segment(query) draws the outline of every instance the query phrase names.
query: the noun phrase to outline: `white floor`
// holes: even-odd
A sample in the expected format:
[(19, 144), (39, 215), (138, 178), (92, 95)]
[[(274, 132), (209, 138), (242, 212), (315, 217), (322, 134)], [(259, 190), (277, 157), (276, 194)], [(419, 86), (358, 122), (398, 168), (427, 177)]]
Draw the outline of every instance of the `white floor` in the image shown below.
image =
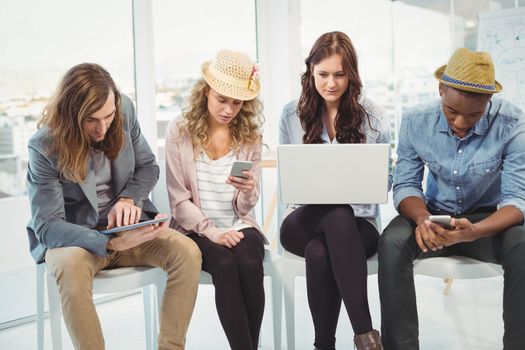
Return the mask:
[[(417, 276), (416, 281), (418, 297), (420, 328), (420, 341), (422, 350), (484, 350), (501, 349), (503, 328), (501, 317), (502, 311), (502, 278), (495, 278), (480, 280), (455, 280), (449, 295), (443, 295), (443, 280)], [(144, 349), (142, 301), (140, 295), (134, 295), (97, 306), (105, 336), (107, 349), (125, 350)], [(220, 350), (229, 348), (218, 319), (214, 304), (214, 292), (212, 286), (200, 286), (198, 300), (188, 335), (187, 350)], [(298, 279), (296, 294), (296, 349), (313, 349), (313, 328), (307, 303), (304, 279)], [(35, 323), (0, 330), (0, 350), (27, 350), (36, 348), (36, 327)], [(337, 349), (353, 349), (352, 339), (353, 335), (346, 313), (342, 310), (337, 336)], [(375, 328), (380, 328), (380, 312), (376, 276), (369, 276), (369, 295), (371, 311)], [(267, 307), (262, 330), (262, 349), (268, 350), (273, 348), (271, 321), (271, 300), (267, 300)], [(63, 326), (63, 350), (73, 349), (67, 332)], [(49, 326), (46, 320), (46, 349), (51, 349), (49, 334)], [(284, 336), (282, 349), (286, 348), (286, 340)], [(266, 297), (270, 299), (269, 292)]]

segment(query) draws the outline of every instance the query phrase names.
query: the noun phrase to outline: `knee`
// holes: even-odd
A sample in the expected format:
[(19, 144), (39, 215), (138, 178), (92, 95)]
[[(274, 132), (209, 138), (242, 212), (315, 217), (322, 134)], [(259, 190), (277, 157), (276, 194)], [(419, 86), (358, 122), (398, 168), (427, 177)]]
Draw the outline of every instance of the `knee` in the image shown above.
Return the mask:
[(381, 235), (378, 244), (378, 257), (380, 264), (391, 257), (395, 256), (412, 249), (415, 244), (414, 229), (410, 221), (402, 216), (395, 217)]
[(66, 247), (50, 249), (46, 256), (46, 262), (51, 272), (57, 279), (64, 278), (74, 277), (82, 274), (89, 273), (93, 274), (92, 254), (81, 247), (74, 247)]
[(77, 295), (84, 292), (90, 293), (92, 288), (92, 283), (94, 275), (93, 257), (89, 251), (79, 247), (64, 247), (50, 250), (46, 256), (46, 260), (49, 270), (54, 277), (61, 293), (73, 294)]
[(306, 264), (310, 267), (321, 270), (327, 269), (329, 265), (329, 259), (327, 249), (325, 244), (323, 241), (316, 239), (312, 239), (307, 245), (305, 249), (305, 256)]
[(194, 241), (181, 233), (173, 231), (166, 242), (170, 247), (167, 251), (166, 260), (168, 264), (177, 267), (181, 266), (189, 271), (199, 273), (202, 265), (202, 258), (200, 249)]
[(242, 261), (238, 261), (238, 266), (240, 271), (242, 275), (247, 276), (245, 275), (252, 276), (263, 277), (264, 273), (263, 264), (261, 260), (254, 258), (247, 258)]
[(517, 266), (520, 268), (525, 269), (525, 227), (522, 225), (516, 225), (506, 230), (504, 234), (503, 243), (503, 266), (510, 264), (514, 267)]
[(354, 220), (355, 218), (354, 212), (352, 207), (349, 205), (331, 205), (329, 211), (323, 216), (323, 220), (330, 222), (334, 221), (347, 220)]
[(227, 252), (221, 256), (213, 262), (215, 271), (220, 274), (228, 274), (237, 273), (237, 262), (234, 255), (230, 252)]

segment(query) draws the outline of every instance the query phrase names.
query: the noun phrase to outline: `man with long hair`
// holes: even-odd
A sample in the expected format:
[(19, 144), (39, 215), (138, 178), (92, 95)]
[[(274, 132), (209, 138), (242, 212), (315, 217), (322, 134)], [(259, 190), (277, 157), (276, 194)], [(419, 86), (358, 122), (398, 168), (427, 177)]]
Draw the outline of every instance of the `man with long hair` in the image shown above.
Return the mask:
[(28, 190), (32, 213), (32, 217), (27, 227), (31, 252), (37, 263), (46, 262), (48, 270), (56, 279), (60, 295), (65, 323), (76, 349), (104, 349), (104, 341), (101, 328), (92, 299), (92, 286), (94, 275), (102, 269), (129, 266), (155, 266), (166, 270), (168, 278), (162, 306), (158, 349), (183, 349), (188, 326), (194, 306), (201, 262), (200, 251), (192, 240), (168, 227), (168, 222), (124, 231), (111, 236), (100, 233), (102, 229), (131, 224), (161, 216), (147, 197), (159, 178), (159, 169), (152, 151), (141, 133), (133, 105), (129, 98), (120, 94), (108, 72), (99, 65), (84, 63), (71, 68), (64, 76), (39, 123), (39, 129), (29, 141)]
[[(487, 52), (474, 52), (461, 47), (452, 56), (447, 64), (437, 69), (434, 75), (439, 82), (440, 99), (415, 107), (404, 114), (400, 129), (393, 193), (394, 203), (401, 215), (392, 220), (380, 238), (379, 249), (379, 286), (382, 314), (382, 333), (385, 350), (419, 350), (417, 309), (413, 273), (413, 260), (441, 256), (458, 255), (500, 264), (504, 271), (503, 316), (505, 327), (503, 346), (505, 350), (523, 349), (525, 345), (523, 326), (525, 322), (525, 234), (523, 223), (525, 208), (525, 113), (510, 103), (492, 96), (502, 90), (502, 86), (496, 81), (493, 62)], [(439, 224), (429, 215), (448, 215), (446, 223)], [(421, 186), (425, 165), (428, 169), (425, 193)]]

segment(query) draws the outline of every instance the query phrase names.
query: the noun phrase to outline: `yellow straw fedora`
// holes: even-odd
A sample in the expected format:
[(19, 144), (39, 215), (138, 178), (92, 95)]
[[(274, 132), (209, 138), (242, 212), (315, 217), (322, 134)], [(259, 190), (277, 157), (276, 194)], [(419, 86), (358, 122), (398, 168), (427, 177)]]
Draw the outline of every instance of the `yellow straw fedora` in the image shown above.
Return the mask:
[(491, 56), (486, 52), (474, 52), (464, 48), (459, 48), (452, 55), (447, 65), (443, 65), (436, 70), (434, 75), (439, 82), (443, 84), (460, 90), (478, 93), (489, 94), (497, 93), (502, 91), (502, 85), (495, 80), (495, 74), (494, 65)]
[(213, 89), (220, 94), (232, 98), (245, 101), (254, 99), (258, 94), (260, 90), (260, 85), (258, 77), (257, 65), (244, 53), (228, 50), (220, 50), (213, 61), (204, 62), (202, 66), (202, 77), (209, 85)]

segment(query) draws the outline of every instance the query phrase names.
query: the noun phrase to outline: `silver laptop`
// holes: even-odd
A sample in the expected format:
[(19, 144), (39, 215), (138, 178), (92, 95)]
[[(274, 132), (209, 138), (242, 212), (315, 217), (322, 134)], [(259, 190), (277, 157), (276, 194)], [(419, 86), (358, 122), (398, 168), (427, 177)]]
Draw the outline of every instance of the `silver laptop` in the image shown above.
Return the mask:
[(377, 204), (387, 203), (388, 185), (388, 176), (389, 144), (296, 144), (294, 145), (279, 145), (277, 151), (278, 168), (281, 202), (287, 204)]

